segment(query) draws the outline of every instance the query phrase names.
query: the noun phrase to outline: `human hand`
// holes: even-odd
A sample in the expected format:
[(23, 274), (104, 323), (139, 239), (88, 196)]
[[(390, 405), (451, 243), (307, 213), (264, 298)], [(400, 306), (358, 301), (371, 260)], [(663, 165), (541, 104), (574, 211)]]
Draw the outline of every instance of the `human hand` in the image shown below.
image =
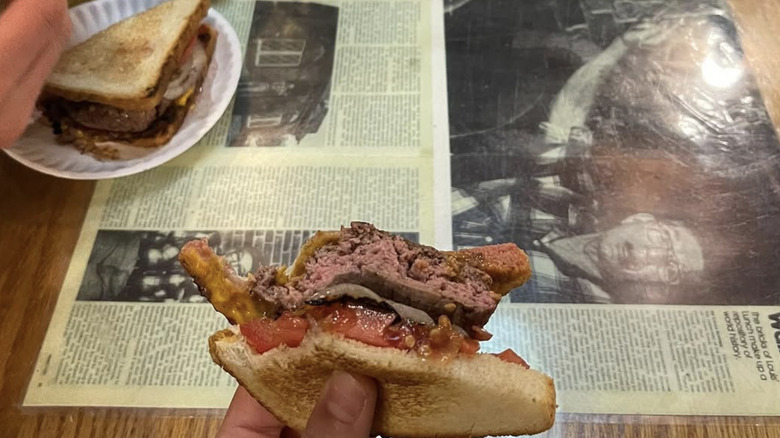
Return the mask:
[(71, 24), (67, 8), (67, 0), (12, 0), (5, 11), (0, 14), (0, 148), (9, 147), (19, 138), (26, 128), (39, 93), (70, 37)]
[[(302, 438), (368, 438), (374, 414), (377, 393), (375, 383), (370, 379), (337, 370), (328, 381), (309, 419)], [(216, 438), (299, 438), (297, 433), (287, 428), (257, 402), (243, 387), (239, 387), (235, 394)]]

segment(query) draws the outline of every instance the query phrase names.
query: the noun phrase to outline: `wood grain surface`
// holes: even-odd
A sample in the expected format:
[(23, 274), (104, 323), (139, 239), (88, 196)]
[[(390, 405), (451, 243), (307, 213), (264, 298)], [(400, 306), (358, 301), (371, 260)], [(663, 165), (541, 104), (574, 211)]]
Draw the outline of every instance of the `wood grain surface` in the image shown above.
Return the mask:
[[(220, 425), (223, 410), (195, 411), (144, 409), (105, 409), (83, 408), (30, 409), (20, 406), (82, 223), (94, 187), (94, 183), (61, 180), (35, 173), (0, 153), (0, 437), (213, 437)], [(712, 417), (642, 417), (564, 415), (559, 418), (549, 437), (740, 437), (753, 438), (780, 437), (780, 418)], [(776, 126), (780, 124), (780, 0), (732, 0), (734, 13), (738, 19), (744, 46)]]
[(776, 132), (780, 138), (780, 37), (778, 33), (780, 22), (780, 0), (730, 0), (733, 15), (737, 24), (742, 46), (762, 94), (767, 109), (776, 129)]

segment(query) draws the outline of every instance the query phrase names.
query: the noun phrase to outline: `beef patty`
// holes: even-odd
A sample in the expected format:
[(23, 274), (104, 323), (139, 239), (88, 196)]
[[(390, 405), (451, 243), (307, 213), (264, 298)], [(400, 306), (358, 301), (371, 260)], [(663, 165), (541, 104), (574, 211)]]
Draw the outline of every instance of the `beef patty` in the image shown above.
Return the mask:
[[(435, 319), (442, 315), (448, 316), (453, 323), (469, 331), (474, 326), (483, 327), (495, 309), (500, 296), (491, 290), (493, 278), (480, 267), (486, 256), (485, 251), (470, 253), (465, 252), (449, 253), (415, 243), (379, 230), (369, 224), (356, 222), (341, 230), (336, 240), (320, 247), (305, 261), (305, 273), (283, 285), (277, 284), (276, 267), (259, 267), (251, 293), (258, 299), (278, 303), (285, 309), (293, 309), (302, 305), (314, 294), (336, 284), (350, 283), (365, 286), (384, 298), (423, 310)], [(491, 255), (498, 257), (515, 254), (497, 244)], [(523, 253), (510, 244), (516, 253)]]
[(88, 128), (117, 132), (142, 132), (148, 128), (154, 120), (164, 113), (171, 101), (165, 101), (155, 108), (144, 110), (126, 110), (107, 105), (88, 102), (69, 102), (63, 101), (64, 110), (74, 121)]
[(148, 129), (156, 119), (161, 118), (172, 102), (179, 98), (196, 85), (201, 77), (205, 75), (208, 64), (205, 42), (196, 40), (193, 44), (191, 52), (173, 74), (170, 80), (162, 101), (154, 108), (143, 110), (129, 110), (87, 101), (77, 102), (62, 100), (56, 100), (54, 104), (59, 105), (59, 114), (67, 114), (72, 120), (81, 125), (88, 128), (113, 132), (132, 133), (142, 132)]

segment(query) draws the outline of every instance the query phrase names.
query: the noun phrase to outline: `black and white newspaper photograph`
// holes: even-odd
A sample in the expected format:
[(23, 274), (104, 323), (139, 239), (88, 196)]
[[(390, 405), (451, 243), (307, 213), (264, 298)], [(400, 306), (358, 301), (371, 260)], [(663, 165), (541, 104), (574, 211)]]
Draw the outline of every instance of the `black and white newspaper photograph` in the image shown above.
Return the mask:
[(303, 244), (314, 232), (307, 230), (202, 231), (149, 231), (127, 230), (99, 230), (95, 240), (77, 297), (78, 301), (102, 301), (203, 303), (207, 302), (179, 262), (178, 257), (181, 246), (192, 240), (204, 238), (238, 275), (245, 276), (256, 271), (259, 266), (278, 265), (290, 266)]
[[(579, 431), (595, 422), (623, 429), (625, 422), (687, 426), (742, 415), (747, 422), (780, 415), (780, 249), (780, 88), (760, 56), (780, 52), (780, 45), (746, 24), (745, 17), (767, 8), (755, 0), (212, 0), (205, 23), (225, 19), (234, 29), (232, 62), (213, 64), (217, 75), (232, 71), (231, 99), (211, 130), (187, 150), (157, 150), (169, 160), (135, 173), (46, 189), (46, 180), (18, 183), (0, 175), (0, 191), (31, 202), (18, 210), (5, 240), (8, 255), (21, 251), (17, 231), (39, 245), (13, 262), (20, 269), (0, 278), (0, 285), (32, 284), (33, 293), (8, 293), (12, 310), (29, 307), (8, 325), (8, 357), (22, 355), (28, 369), (9, 368), (12, 379), (29, 370), (30, 380), (15, 385), (22, 408), (61, 407), (129, 409), (128, 421), (136, 421), (134, 408), (215, 412), (229, 406), (239, 382), (214, 357), (212, 340), (236, 335), (250, 362), (314, 351), (323, 325), (316, 314), (346, 307), (344, 343), (364, 341), (351, 335), (370, 335), (373, 348), (401, 348), (428, 342), (439, 326), (447, 328), (447, 351), (422, 350), (421, 366), (431, 370), (487, 360), (508, 374), (488, 372), (505, 395), (522, 393), (526, 370), (553, 381), (555, 399), (548, 402), (562, 428)], [(336, 281), (301, 290), (336, 251), (338, 267), (390, 267), (402, 277), (380, 286), (352, 275), (338, 277), (359, 295), (333, 301), (306, 298), (286, 304), (261, 297), (263, 291), (280, 291), (279, 297), (327, 292)], [(385, 249), (387, 257), (365, 263), (345, 241), (327, 240), (357, 221), (437, 250), (382, 239), (366, 253), (372, 256)], [(276, 326), (289, 318), (305, 317), (300, 339), (251, 346), (243, 330)], [(199, 238), (219, 256), (190, 261), (182, 247)], [(480, 316), (479, 325), (458, 317), (459, 304)], [(465, 397), (486, 395), (484, 378)], [(414, 329), (412, 338), (396, 336), (397, 327)], [(247, 301), (259, 306), (235, 318)], [(298, 255), (307, 269), (291, 269)], [(35, 335), (43, 342), (25, 350)], [(411, 350), (391, 357), (415, 358)]]
[[(207, 303), (206, 299), (200, 292), (178, 260), (181, 247), (189, 241), (203, 239), (221, 256), (236, 274), (243, 277), (254, 273), (262, 266), (291, 266), (304, 243), (315, 234), (310, 230), (263, 230), (243, 231), (237, 230), (201, 231), (98, 230), (76, 300), (81, 301), (99, 301), (181, 303)], [(403, 232), (398, 234), (411, 241), (418, 241), (419, 233)]]
[(339, 12), (339, 7), (314, 3), (257, 1), (254, 10), (241, 78), (238, 85), (227, 142), (227, 146), (245, 147), (297, 145), (305, 136), (318, 132), (329, 109), (330, 96)]
[(618, 2), (597, 0), (515, 1), (464, 0), (446, 2), (445, 23), (451, 159), (453, 245), (458, 248), (512, 241), (529, 253), (535, 275), (530, 282), (510, 293), (512, 302), (726, 305), (780, 305), (780, 274), (775, 267), (780, 259), (775, 243), (780, 232), (780, 145), (739, 41), (735, 24), (719, 1), (642, 1)]

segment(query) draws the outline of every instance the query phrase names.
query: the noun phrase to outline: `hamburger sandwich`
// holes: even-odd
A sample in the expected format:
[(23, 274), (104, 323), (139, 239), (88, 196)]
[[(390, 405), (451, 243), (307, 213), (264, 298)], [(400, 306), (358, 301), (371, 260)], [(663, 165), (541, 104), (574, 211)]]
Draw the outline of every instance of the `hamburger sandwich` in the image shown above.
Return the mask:
[(207, 72), (215, 46), (217, 35), (214, 29), (202, 22), (210, 6), (210, 0), (169, 0), (100, 31), (85, 41), (65, 51), (47, 80), (37, 105), (60, 142), (74, 144), (82, 151), (109, 158), (115, 158), (110, 149), (95, 147), (99, 143), (110, 142), (142, 147), (156, 147), (166, 144), (178, 130), (195, 101)]
[(512, 243), (446, 253), (402, 238), (358, 221), (338, 231), (318, 232), (305, 244), (292, 266), (260, 266), (254, 275), (241, 277), (201, 239), (186, 243), (178, 259), (213, 306), (233, 325), (209, 337), (210, 356), (283, 423), (301, 432), (329, 375), (337, 368), (376, 379), (379, 391), (372, 433), (395, 437), (516, 435), (540, 433), (553, 425), (556, 404), (553, 380), (532, 368), (511, 349), (498, 354), (479, 354), (479, 342), (492, 337), (484, 328), (502, 296), (531, 277), (527, 255)]

